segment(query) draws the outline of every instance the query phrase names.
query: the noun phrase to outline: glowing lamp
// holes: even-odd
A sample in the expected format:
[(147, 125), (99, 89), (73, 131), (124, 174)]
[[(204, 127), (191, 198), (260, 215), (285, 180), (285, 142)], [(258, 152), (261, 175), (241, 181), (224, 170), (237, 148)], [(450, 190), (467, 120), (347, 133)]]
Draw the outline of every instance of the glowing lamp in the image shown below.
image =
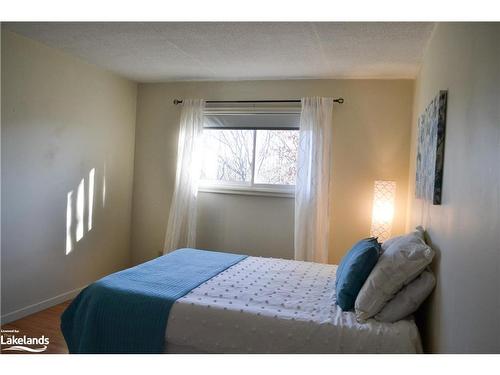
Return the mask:
[(390, 237), (394, 213), (394, 207), (396, 187), (396, 181), (391, 181), (377, 180), (374, 184), (374, 192), (372, 216), (372, 221), (370, 235), (374, 237), (378, 237), (379, 242), (383, 242)]

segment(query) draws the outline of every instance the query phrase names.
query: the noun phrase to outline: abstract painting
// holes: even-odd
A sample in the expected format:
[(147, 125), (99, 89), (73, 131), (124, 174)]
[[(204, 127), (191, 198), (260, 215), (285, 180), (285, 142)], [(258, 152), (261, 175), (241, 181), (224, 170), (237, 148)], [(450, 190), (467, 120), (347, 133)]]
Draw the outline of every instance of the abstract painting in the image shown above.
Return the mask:
[(418, 130), (416, 170), (416, 189), (415, 194), (417, 198), (432, 202), (433, 205), (441, 205), (443, 173), (446, 119), (447, 91), (441, 91), (431, 102), (420, 116), (418, 120)]

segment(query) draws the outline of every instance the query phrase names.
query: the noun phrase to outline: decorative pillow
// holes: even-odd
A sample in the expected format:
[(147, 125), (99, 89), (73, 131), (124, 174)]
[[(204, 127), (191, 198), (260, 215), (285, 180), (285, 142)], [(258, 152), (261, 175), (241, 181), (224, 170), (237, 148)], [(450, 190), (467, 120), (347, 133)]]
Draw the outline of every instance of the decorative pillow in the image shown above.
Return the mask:
[(436, 280), (432, 272), (427, 270), (397, 293), (395, 297), (387, 303), (375, 317), (379, 321), (392, 323), (402, 319), (415, 312), (430, 294), (435, 286)]
[(404, 236), (395, 236), (397, 237), (392, 237), (385, 241), (381, 244), (382, 252), (386, 251), (389, 246), (395, 242), (401, 239)]
[(356, 317), (361, 321), (374, 317), (394, 295), (398, 291), (418, 276), (432, 260), (434, 256), (434, 250), (425, 243), (423, 235), (423, 230), (420, 226), (415, 231), (409, 234), (400, 237), (393, 241), (381, 255), (378, 262), (364, 284), (359, 293), (355, 302)]
[(377, 262), (380, 251), (380, 245), (375, 238), (368, 238), (357, 242), (343, 258), (337, 270), (336, 283), (336, 302), (344, 311), (352, 309), (357, 296), (363, 284)]

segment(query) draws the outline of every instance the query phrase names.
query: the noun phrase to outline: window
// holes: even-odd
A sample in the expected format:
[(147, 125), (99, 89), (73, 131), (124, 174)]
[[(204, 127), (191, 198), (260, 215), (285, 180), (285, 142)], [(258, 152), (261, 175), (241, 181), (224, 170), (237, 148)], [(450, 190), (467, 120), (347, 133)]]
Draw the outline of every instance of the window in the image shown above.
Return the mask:
[(236, 130), (204, 129), (204, 151), (202, 165), (202, 180), (220, 183), (237, 184), (246, 184), (251, 183), (252, 179), (253, 159), (254, 130)]
[(205, 128), (203, 137), (204, 151), (202, 165), (201, 186), (202, 190), (231, 191), (248, 192), (256, 194), (293, 194), (296, 177), (297, 153), (299, 134), (298, 129), (235, 129)]
[(255, 150), (256, 156), (254, 172), (254, 183), (261, 184), (284, 185), (292, 186), (295, 185), (296, 175), (298, 136), (299, 138), (298, 130), (256, 130), (254, 136), (256, 137), (255, 146)]

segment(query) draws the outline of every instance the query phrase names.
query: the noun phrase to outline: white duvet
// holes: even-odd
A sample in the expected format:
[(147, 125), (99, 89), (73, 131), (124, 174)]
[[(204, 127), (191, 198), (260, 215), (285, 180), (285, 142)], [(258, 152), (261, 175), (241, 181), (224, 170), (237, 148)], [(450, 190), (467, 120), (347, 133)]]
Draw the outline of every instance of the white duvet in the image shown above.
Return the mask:
[(335, 304), (335, 275), (337, 266), (270, 258), (249, 257), (194, 289), (190, 293), (176, 301), (170, 312), (166, 334), (166, 352), (244, 353), (420, 353), (421, 349), (419, 333), (413, 320), (404, 320), (394, 323), (381, 323), (372, 319), (364, 323), (357, 323), (354, 312), (344, 312)]

